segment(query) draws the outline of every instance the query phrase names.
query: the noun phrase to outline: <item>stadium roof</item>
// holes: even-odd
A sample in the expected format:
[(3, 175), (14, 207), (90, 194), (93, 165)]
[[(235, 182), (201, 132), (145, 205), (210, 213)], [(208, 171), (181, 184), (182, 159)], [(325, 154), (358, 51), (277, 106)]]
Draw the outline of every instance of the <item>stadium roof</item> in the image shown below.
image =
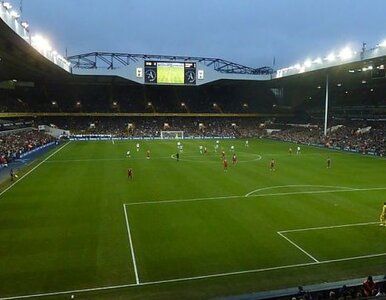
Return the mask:
[(73, 68), (95, 69), (100, 68), (113, 69), (128, 65), (132, 62), (136, 62), (140, 60), (175, 61), (201, 62), (208, 66), (213, 66), (214, 70), (218, 72), (225, 73), (260, 75), (267, 75), (273, 73), (273, 68), (267, 67), (253, 68), (218, 58), (211, 58), (188, 56), (157, 55), (120, 53), (97, 52), (94, 52), (67, 57), (67, 58), (72, 64)]
[[(4, 21), (0, 19), (0, 54), (0, 81), (17, 79), (15, 80), (33, 81), (37, 80), (44, 81), (68, 81), (80, 83), (108, 84), (112, 82), (120, 84), (130, 84), (129, 80), (115, 76), (109, 76), (109, 72), (99, 75), (71, 75), (44, 57), (11, 29)], [(343, 82), (347, 88), (351, 86), (361, 86), (363, 81), (376, 86), (384, 83), (384, 77), (373, 76), (380, 68), (386, 64), (386, 55), (380, 56), (368, 56), (364, 59), (313, 70), (308, 72), (296, 72), (291, 75), (269, 81), (269, 85), (273, 87), (294, 86), (313, 89), (323, 85), (327, 74), (329, 74), (332, 83), (336, 84)], [(216, 58), (175, 56), (115, 53), (94, 52), (70, 57), (69, 58), (75, 68), (94, 68), (101, 67), (107, 69), (113, 69), (120, 66), (126, 66), (131, 62), (143, 59), (166, 60), (200, 61), (213, 68), (220, 73), (231, 74), (255, 74), (264, 73), (269, 74), (272, 70), (266, 67), (256, 69)], [(235, 76), (234, 80), (240, 80), (239, 76)], [(227, 76), (226, 81), (234, 77)]]

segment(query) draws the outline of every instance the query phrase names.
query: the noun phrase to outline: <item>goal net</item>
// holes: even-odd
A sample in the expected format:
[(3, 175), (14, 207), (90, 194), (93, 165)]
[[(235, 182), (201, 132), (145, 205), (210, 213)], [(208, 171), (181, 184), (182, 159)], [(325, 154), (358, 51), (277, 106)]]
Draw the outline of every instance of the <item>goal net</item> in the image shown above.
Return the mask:
[(161, 139), (184, 139), (184, 132), (182, 131), (161, 131)]

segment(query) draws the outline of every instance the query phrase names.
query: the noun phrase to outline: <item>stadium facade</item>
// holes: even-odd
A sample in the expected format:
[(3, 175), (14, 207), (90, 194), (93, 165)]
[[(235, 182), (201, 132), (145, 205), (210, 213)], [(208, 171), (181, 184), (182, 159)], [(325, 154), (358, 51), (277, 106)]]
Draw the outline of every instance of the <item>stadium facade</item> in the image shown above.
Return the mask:
[[(10, 11), (1, 4), (0, 8), (2, 41), (0, 52), (1, 61), (0, 76), (3, 95), (7, 98), (19, 99), (30, 107), (24, 111), (19, 108), (8, 110), (8, 116), (12, 117), (14, 112), (23, 113), (29, 112), (50, 114), (71, 112), (86, 113), (177, 113), (183, 116), (189, 113), (208, 113), (220, 116), (228, 114), (240, 116), (310, 117), (325, 118), (326, 85), (328, 77), (328, 92), (331, 117), (346, 107), (350, 109), (365, 102), (371, 107), (366, 117), (383, 116), (385, 69), (386, 46), (382, 44), (368, 50), (364, 48), (358, 53), (345, 49), (335, 55), (317, 59), (276, 71), (269, 67), (252, 68), (218, 58), (214, 58), (96, 52), (72, 56), (65, 59), (50, 47), (42, 37), (33, 37), (17, 18), (11, 15)], [(359, 117), (355, 110), (350, 114), (354, 117)], [(148, 103), (152, 103), (150, 111)], [(90, 95), (90, 90), (96, 92)], [(174, 71), (174, 75), (167, 74)]]

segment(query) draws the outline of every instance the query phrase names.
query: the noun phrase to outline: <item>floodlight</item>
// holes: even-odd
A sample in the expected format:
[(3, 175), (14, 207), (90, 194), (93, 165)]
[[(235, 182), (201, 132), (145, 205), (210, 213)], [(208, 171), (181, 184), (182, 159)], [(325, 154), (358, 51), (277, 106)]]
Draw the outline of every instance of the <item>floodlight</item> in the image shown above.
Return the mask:
[(17, 12), (13, 10), (10, 12), (10, 15), (14, 18), (19, 18), (20, 16), (21, 15)]
[(373, 69), (373, 66), (367, 66), (369, 67), (366, 69), (371, 70)]
[(338, 83), (337, 86), (340, 87), (342, 86), (342, 83)]
[(181, 106), (184, 107), (185, 105), (185, 103), (183, 102), (181, 102)]
[(9, 10), (10, 8), (11, 10), (12, 6), (9, 2), (3, 2), (2, 4), (4, 5), (2, 6)]
[(147, 104), (148, 106), (152, 106), (152, 102), (148, 102)]
[(311, 67), (312, 63), (313, 62), (309, 59), (307, 59), (304, 63), (304, 67), (308, 68)]
[(322, 59), (319, 57), (313, 61), (313, 63), (320, 64), (322, 64)]
[(24, 27), (26, 30), (29, 26), (29, 24), (25, 21), (24, 21), (21, 23), (22, 27)]
[(36, 48), (37, 50), (42, 51), (51, 51), (52, 49), (48, 40), (39, 35), (37, 35), (32, 37), (32, 46)]
[(352, 58), (353, 56), (353, 52), (349, 47), (345, 47), (347, 48), (342, 49), (339, 54), (339, 56), (342, 60), (346, 60)]
[(362, 80), (362, 84), (366, 84), (368, 82), (366, 80)]
[(327, 61), (331, 62), (335, 60), (336, 58), (334, 53), (330, 53), (332, 54), (329, 54), (326, 58)]

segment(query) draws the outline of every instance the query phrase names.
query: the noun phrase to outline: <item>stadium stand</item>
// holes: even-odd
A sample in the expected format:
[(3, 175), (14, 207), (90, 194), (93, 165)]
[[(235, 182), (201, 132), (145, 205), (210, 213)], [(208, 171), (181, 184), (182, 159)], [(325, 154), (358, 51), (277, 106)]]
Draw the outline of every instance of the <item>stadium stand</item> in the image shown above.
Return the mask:
[[(277, 300), (306, 300), (315, 299), (319, 300), (332, 299), (346, 300), (351, 299), (384, 299), (386, 296), (385, 292), (386, 288), (386, 276), (377, 276), (375, 277), (369, 276), (366, 280), (361, 279), (347, 280), (336, 282), (326, 283), (304, 286), (266, 292), (259, 292), (250, 294), (234, 296), (234, 297), (221, 298), (221, 300), (270, 300), (276, 299)], [(371, 288), (368, 288), (369, 277), (372, 278)]]
[[(54, 137), (37, 130), (39, 125), (53, 125), (58, 128), (70, 131), (72, 135), (109, 135), (119, 138), (159, 138), (162, 130), (173, 130), (184, 131), (184, 136), (189, 138), (267, 138), (372, 155), (384, 156), (386, 149), (386, 104), (384, 78), (363, 84), (362, 78), (356, 81), (349, 77), (348, 66), (331, 70), (330, 81), (343, 82), (344, 89), (335, 85), (331, 87), (331, 98), (329, 114), (329, 129), (326, 136), (323, 131), (324, 103), (324, 92), (320, 85), (324, 83), (325, 72), (304, 73), (298, 76), (264, 82), (257, 80), (222, 79), (199, 86), (147, 85), (110, 76), (85, 76), (69, 74), (56, 70), (54, 66), (25, 45), (12, 36), (5, 46), (0, 44), (2, 67), (0, 71), (0, 80), (16, 82), (0, 87), (0, 121), (0, 167), (6, 166), (23, 155), (40, 147), (56, 141)], [(385, 296), (385, 276), (374, 276), (375, 284), (368, 278), (365, 282), (361, 279), (243, 295), (225, 299), (362, 299), (372, 297), (380, 298)], [(30, 81), (26, 86), (18, 85), (13, 76)], [(352, 62), (356, 69), (361, 69), (365, 61)], [(0, 37), (5, 40), (6, 30), (1, 30)], [(23, 56), (32, 58), (28, 61), (22, 60)], [(377, 62), (383, 64), (383, 58)]]
[(8, 162), (9, 163), (19, 158), (23, 155), (39, 147), (47, 144), (56, 140), (52, 137), (36, 130), (28, 129), (24, 129), (17, 131), (11, 131), (3, 132), (0, 136), (0, 167), (8, 166)]
[(386, 127), (383, 122), (376, 122), (366, 123), (359, 121), (353, 121), (338, 125), (332, 126), (327, 136), (324, 136), (321, 126), (313, 127), (292, 127), (279, 131), (274, 131), (272, 134), (272, 138), (304, 144), (311, 145), (321, 146), (336, 149), (373, 155), (384, 156), (386, 148), (386, 138), (385, 133)]
[(47, 118), (33, 119), (35, 126), (42, 124), (53, 124), (64, 130), (68, 130), (73, 134), (106, 134), (124, 138), (140, 138), (144, 137), (159, 138), (161, 130), (173, 130), (184, 131), (185, 137), (195, 138), (202, 137), (215, 137), (240, 138), (263, 137), (315, 146), (379, 156), (384, 156), (386, 149), (386, 126), (384, 122), (369, 122), (357, 121), (333, 122), (338, 125), (330, 126), (328, 135), (324, 136), (321, 124), (278, 123), (266, 118), (247, 118), (181, 117), (161, 117), (155, 118), (133, 117), (129, 118), (123, 117), (108, 118), (102, 117), (74, 117), (70, 118)]

